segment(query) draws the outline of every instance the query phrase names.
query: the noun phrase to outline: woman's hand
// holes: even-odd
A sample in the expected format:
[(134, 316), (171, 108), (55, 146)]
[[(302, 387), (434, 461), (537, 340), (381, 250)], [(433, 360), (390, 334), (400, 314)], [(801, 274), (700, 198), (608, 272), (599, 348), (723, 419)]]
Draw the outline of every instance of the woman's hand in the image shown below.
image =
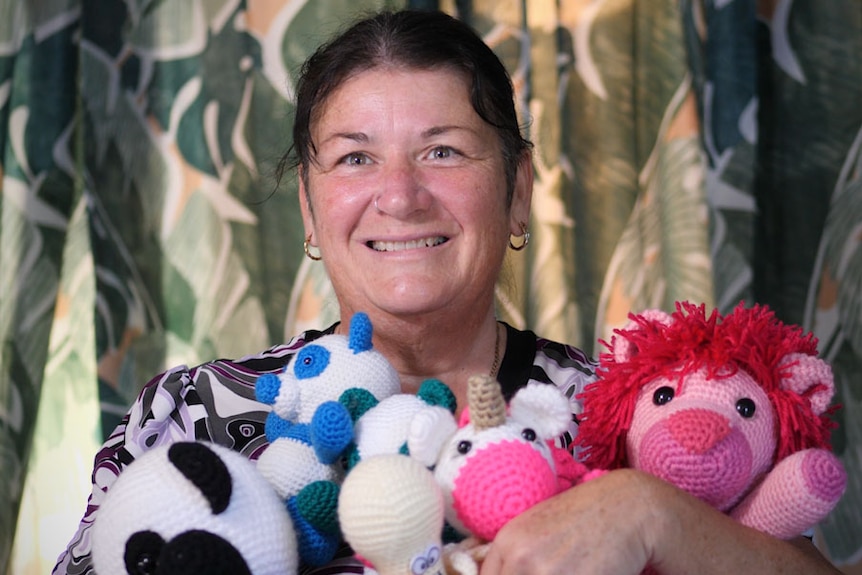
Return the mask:
[(687, 574), (765, 573), (834, 574), (840, 573), (822, 557), (808, 540), (802, 539), (793, 543), (779, 540), (743, 525), (666, 482), (635, 470), (624, 469), (613, 471), (575, 487), (537, 505), (510, 521), (497, 535), (482, 566), (481, 575), (550, 574), (639, 575), (648, 565), (664, 575)]
[(481, 575), (550, 574), (638, 575), (651, 558), (651, 544), (645, 535), (650, 531), (650, 505), (647, 501), (649, 481), (642, 475), (620, 470), (609, 473), (569, 489), (555, 497), (538, 504), (510, 521), (497, 535), (482, 566)]

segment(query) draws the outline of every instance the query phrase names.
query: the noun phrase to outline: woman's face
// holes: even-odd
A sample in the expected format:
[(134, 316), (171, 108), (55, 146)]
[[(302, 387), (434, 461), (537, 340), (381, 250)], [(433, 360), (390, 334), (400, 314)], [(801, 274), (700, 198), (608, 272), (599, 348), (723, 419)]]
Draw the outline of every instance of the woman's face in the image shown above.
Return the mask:
[[(495, 131), (479, 117), (470, 104), (467, 81), (452, 69), (421, 70), (375, 68), (350, 78), (334, 91), (316, 115), (310, 131), (318, 153), (301, 182), (300, 197), (305, 227), (319, 249), (339, 299), (342, 315), (375, 309), (401, 316), (490, 303), (510, 233), (521, 235), (519, 221), (528, 221), (532, 172), (528, 155), (520, 163), (511, 210), (506, 210), (506, 184), (501, 145)], [(306, 184), (311, 206), (306, 202)]]

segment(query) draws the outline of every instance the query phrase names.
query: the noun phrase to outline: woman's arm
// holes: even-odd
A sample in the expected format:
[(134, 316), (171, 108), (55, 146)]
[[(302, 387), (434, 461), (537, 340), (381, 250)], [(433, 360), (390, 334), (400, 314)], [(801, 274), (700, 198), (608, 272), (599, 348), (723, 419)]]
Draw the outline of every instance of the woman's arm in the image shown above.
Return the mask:
[(783, 541), (742, 525), (699, 500), (661, 480), (637, 471), (625, 469), (610, 472), (567, 491), (536, 506), (514, 519), (499, 532), (482, 567), (481, 575), (541, 574), (639, 575), (648, 564), (663, 575), (748, 573), (817, 574), (839, 574), (808, 541)]

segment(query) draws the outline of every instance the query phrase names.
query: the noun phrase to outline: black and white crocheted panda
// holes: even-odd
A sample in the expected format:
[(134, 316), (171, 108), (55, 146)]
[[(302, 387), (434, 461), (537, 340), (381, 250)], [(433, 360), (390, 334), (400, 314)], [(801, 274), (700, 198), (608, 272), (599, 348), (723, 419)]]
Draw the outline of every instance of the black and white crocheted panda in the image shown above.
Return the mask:
[(289, 514), (272, 487), (257, 471), (255, 464), (236, 452), (214, 444), (201, 442), (180, 442), (151, 449), (122, 472), (106, 495), (92, 528), (92, 557), (97, 575), (186, 575), (190, 574), (281, 575), (296, 573), (298, 566), (296, 538)]

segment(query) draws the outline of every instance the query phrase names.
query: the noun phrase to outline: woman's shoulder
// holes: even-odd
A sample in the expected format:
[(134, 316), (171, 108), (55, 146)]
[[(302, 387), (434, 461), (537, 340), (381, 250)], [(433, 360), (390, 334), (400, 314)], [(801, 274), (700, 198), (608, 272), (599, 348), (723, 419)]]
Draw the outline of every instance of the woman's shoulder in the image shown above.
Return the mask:
[[(517, 329), (507, 324), (507, 344), (503, 367), (510, 374), (518, 374), (521, 380), (527, 379), (547, 383), (559, 383), (573, 378), (591, 382), (595, 377), (597, 362), (585, 352), (577, 347), (536, 335), (533, 331)], [(527, 381), (521, 381), (522, 386)]]
[(145, 385), (145, 389), (152, 386), (166, 385), (168, 382), (181, 380), (188, 381), (201, 379), (203, 373), (208, 381), (226, 383), (234, 382), (244, 386), (253, 385), (257, 378), (263, 374), (281, 371), (296, 352), (308, 343), (320, 337), (327, 332), (315, 330), (307, 330), (291, 338), (285, 343), (275, 345), (259, 352), (242, 356), (238, 358), (221, 358), (208, 361), (195, 366), (179, 365), (156, 376)]
[(546, 383), (552, 383), (562, 390), (568, 397), (575, 398), (584, 390), (585, 386), (596, 379), (597, 362), (581, 349), (572, 345), (537, 336), (533, 372), (530, 379)]
[(151, 379), (144, 387), (112, 438), (134, 457), (153, 445), (180, 439), (212, 441), (232, 448), (254, 458), (265, 445), (263, 426), (268, 409), (255, 399), (255, 383), (262, 374), (280, 372), (298, 350), (325, 332), (310, 330), (291, 338), (288, 342), (236, 359), (217, 359), (191, 367), (181, 365), (168, 370)]
[(200, 365), (193, 369), (200, 369), (212, 366), (234, 366), (255, 374), (269, 373), (283, 369), (292, 356), (301, 348), (308, 343), (330, 332), (332, 327), (324, 331), (316, 330), (307, 330), (291, 338), (285, 343), (277, 344), (260, 352), (246, 355), (236, 359), (217, 359)]
[(534, 332), (527, 330), (519, 330), (507, 325), (507, 339), (506, 354), (498, 377), (507, 400), (522, 387), (532, 383), (538, 383), (554, 385), (568, 398), (572, 414), (572, 422), (568, 429), (561, 437), (561, 446), (571, 446), (577, 431), (577, 417), (583, 411), (580, 395), (588, 384), (596, 380), (597, 362), (582, 350), (574, 346), (538, 336)]
[(537, 336), (536, 341), (536, 358), (553, 362), (564, 368), (574, 369), (588, 375), (593, 376), (598, 365), (597, 361), (584, 351), (576, 346)]
[(255, 400), (254, 389), (256, 381), (262, 374), (280, 371), (300, 348), (326, 332), (306, 331), (292, 338), (286, 343), (237, 359), (218, 359), (192, 367), (181, 365), (168, 370), (151, 379), (144, 387), (120, 423), (109, 436), (95, 457), (93, 475), (93, 488), (84, 518), (66, 551), (61, 554), (54, 573), (91, 573), (88, 532), (109, 489), (124, 468), (146, 451), (162, 444), (188, 440), (206, 440), (229, 447), (254, 460), (267, 444), (264, 427), (269, 408)]

